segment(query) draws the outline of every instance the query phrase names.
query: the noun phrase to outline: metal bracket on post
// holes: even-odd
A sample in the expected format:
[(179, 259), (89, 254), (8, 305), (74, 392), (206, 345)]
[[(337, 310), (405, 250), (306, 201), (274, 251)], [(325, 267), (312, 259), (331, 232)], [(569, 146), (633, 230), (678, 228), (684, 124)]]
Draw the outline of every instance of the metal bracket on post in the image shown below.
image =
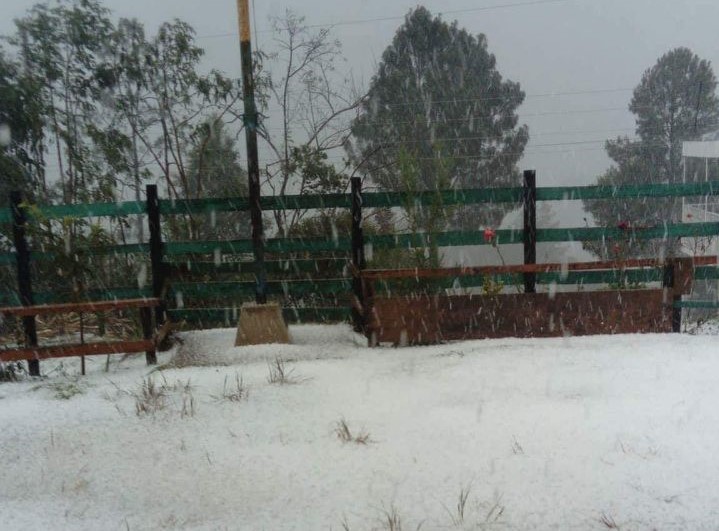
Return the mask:
[[(536, 172), (533, 170), (528, 170), (523, 173), (523, 227), (524, 265), (532, 265), (536, 264), (536, 202), (537, 198), (536, 187)], [(527, 272), (522, 275), (524, 275), (524, 287), (525, 293), (536, 293), (536, 272)]]
[[(22, 196), (20, 191), (13, 191), (10, 195), (10, 203), (13, 221), (13, 236), (16, 253), (17, 265), (17, 279), (21, 305), (26, 306), (33, 306), (34, 302), (32, 293), (30, 263), (30, 251), (26, 236), (26, 214), (22, 205)], [(29, 348), (38, 346), (35, 315), (22, 317), (23, 323), (25, 346)], [(40, 376), (40, 366), (38, 360), (28, 360), (28, 371), (31, 376)]]

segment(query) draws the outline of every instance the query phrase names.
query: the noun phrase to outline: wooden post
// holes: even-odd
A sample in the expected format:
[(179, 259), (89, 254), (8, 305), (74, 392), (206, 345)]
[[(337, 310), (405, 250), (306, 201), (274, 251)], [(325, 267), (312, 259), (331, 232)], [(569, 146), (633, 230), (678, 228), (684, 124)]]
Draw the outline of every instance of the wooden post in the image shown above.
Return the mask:
[(355, 332), (364, 332), (365, 324), (365, 320), (364, 311), (365, 307), (363, 282), (359, 274), (366, 266), (364, 251), (364, 242), (363, 233), (361, 225), (362, 219), (362, 187), (361, 178), (357, 177), (351, 177), (351, 215), (352, 219), (351, 236), (351, 261), (353, 268), (353, 294), (356, 300), (356, 304), (352, 308), (352, 315)]
[[(17, 263), (17, 279), (21, 305), (26, 306), (33, 306), (34, 302), (32, 293), (30, 263), (30, 251), (26, 237), (26, 214), (21, 205), (22, 201), (21, 191), (13, 191), (10, 195), (10, 202), (13, 220), (13, 234)], [(25, 347), (38, 347), (35, 315), (21, 317), (23, 321)], [(28, 360), (28, 371), (31, 376), (40, 376), (39, 360)]]
[(673, 262), (669, 262), (664, 267), (663, 281), (662, 284), (667, 292), (667, 298), (671, 298), (671, 321), (672, 333), (681, 333), (682, 309), (681, 307), (676, 307), (674, 303), (681, 302), (682, 298), (681, 293), (677, 294), (675, 287), (676, 271), (675, 272), (676, 264)]
[[(147, 340), (152, 340), (153, 336), (152, 317), (152, 313), (150, 307), (140, 307), (140, 316), (143, 334), (143, 338)], [(147, 365), (155, 365), (157, 362), (156, 352), (154, 348), (146, 351), (146, 361)]]
[(249, 197), (253, 247), (256, 276), (256, 304), (263, 304), (267, 303), (267, 287), (266, 270), (264, 260), (264, 241), (262, 211), (260, 201), (261, 193), (259, 169), (257, 132), (258, 118), (254, 96), (253, 64), (249, 16), (249, 7), (248, 0), (237, 0), (238, 22), (240, 33), (240, 44), (243, 90), (243, 101), (244, 109), (243, 120), (246, 136), (246, 145), (248, 164), (248, 193)]
[[(536, 174), (534, 170), (526, 170), (523, 175), (523, 227), (524, 265), (532, 265), (536, 264)], [(525, 293), (536, 293), (536, 272), (530, 273), (524, 273), (524, 283)]]
[(163, 262), (163, 246), (161, 233), (159, 199), (157, 185), (147, 185), (146, 190), (146, 208), (148, 217), (150, 253), (150, 257), (152, 273), (152, 281), (153, 297), (160, 299), (160, 303), (155, 309), (155, 315), (156, 325), (159, 326), (163, 324), (165, 320), (166, 306), (163, 295), (165, 283), (165, 266)]

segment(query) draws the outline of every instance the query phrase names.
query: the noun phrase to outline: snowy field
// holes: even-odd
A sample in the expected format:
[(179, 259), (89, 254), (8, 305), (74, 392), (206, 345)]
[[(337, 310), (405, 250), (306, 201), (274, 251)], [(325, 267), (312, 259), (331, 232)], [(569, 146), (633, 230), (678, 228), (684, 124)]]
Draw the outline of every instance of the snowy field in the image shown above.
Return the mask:
[[(167, 369), (153, 372), (154, 398), (142, 397), (149, 372), (142, 356), (126, 359), (116, 356), (106, 373), (104, 357), (88, 358), (89, 376), (77, 378), (78, 360), (42, 364), (47, 379), (0, 385), (0, 528), (118, 530), (162, 529), (333, 530), (405, 529), (716, 529), (719, 524), (719, 451), (719, 360), (716, 337), (705, 335), (657, 335), (528, 340), (475, 341), (423, 348), (369, 349), (344, 326), (293, 326), (294, 345), (232, 348), (234, 329), (187, 334), (179, 358), (209, 361), (215, 365)], [(285, 359), (289, 383), (269, 383), (268, 360)], [(357, 441), (342, 442), (336, 430), (343, 419)], [(238, 375), (248, 395), (236, 392)], [(164, 353), (160, 360), (167, 364), (175, 353)]]

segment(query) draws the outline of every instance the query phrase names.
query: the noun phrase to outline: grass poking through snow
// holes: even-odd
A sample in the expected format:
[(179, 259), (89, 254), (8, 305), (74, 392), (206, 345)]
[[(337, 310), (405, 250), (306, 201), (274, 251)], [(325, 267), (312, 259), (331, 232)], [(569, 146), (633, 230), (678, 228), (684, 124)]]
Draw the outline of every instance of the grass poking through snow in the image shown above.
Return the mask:
[(467, 504), (471, 490), (471, 484), (461, 488), (459, 493), (454, 511), (443, 504), (444, 509), (449, 515), (454, 526), (459, 527), (464, 524), (467, 513)]
[(232, 402), (240, 402), (247, 399), (249, 395), (249, 390), (245, 385), (242, 376), (235, 372), (234, 384), (229, 384), (228, 380), (228, 376), (225, 376), (222, 393), (213, 397), (219, 400), (224, 400)]
[(268, 375), (267, 379), (268, 383), (273, 384), (284, 385), (297, 384), (303, 382), (304, 378), (299, 377), (294, 373), (294, 369), (287, 367), (285, 361), (278, 357), (272, 362), (268, 363)]
[(143, 380), (138, 391), (132, 394), (135, 399), (135, 408), (137, 416), (150, 416), (167, 408), (169, 404), (173, 403), (170, 396), (174, 394), (179, 394), (180, 401), (177, 410), (182, 418), (189, 417), (194, 417), (196, 411), (192, 385), (189, 378), (186, 383), (178, 380), (173, 384), (169, 384), (163, 375), (163, 383), (159, 386), (151, 376)]
[(602, 513), (598, 521), (608, 529), (614, 529), (619, 530), (620, 528), (612, 516), (606, 513)]
[(366, 445), (371, 441), (369, 433), (361, 429), (357, 434), (352, 433), (345, 419), (341, 419), (336, 424), (334, 431), (340, 441), (344, 443), (353, 443), (361, 445)]

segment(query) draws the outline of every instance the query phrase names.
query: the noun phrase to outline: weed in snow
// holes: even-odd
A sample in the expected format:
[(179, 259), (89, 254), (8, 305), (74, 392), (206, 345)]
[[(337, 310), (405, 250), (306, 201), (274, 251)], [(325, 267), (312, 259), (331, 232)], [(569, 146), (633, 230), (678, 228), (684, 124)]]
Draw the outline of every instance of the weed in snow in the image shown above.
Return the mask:
[(267, 379), (268, 383), (272, 384), (287, 385), (300, 383), (304, 379), (297, 377), (294, 373), (294, 369), (289, 369), (287, 368), (284, 360), (280, 358), (276, 358), (273, 362), (268, 363), (268, 370), (269, 374)]
[(398, 512), (394, 506), (391, 506), (389, 510), (384, 510), (384, 516), (383, 521), (386, 531), (402, 531), (402, 521), (400, 516)]
[(235, 380), (234, 385), (228, 385), (228, 377), (225, 376), (222, 394), (213, 397), (217, 400), (226, 400), (232, 402), (240, 402), (248, 398), (249, 394), (249, 390), (245, 385), (242, 377), (237, 373), (235, 373)]
[(524, 450), (523, 448), (517, 440), (516, 437), (513, 437), (512, 452), (516, 455), (520, 455), (524, 454)]
[(456, 506), (454, 511), (450, 510), (447, 506), (443, 505), (444, 509), (448, 512), (454, 526), (458, 527), (462, 526), (467, 515), (467, 503), (471, 490), (471, 484), (461, 488), (458, 496)]
[(497, 522), (502, 516), (505, 510), (505, 506), (501, 504), (503, 495), (495, 492), (494, 501), (484, 505), (489, 507), (488, 511), (485, 516), (484, 521), (485, 524), (493, 524)]
[(134, 393), (136, 413), (138, 416), (153, 415), (159, 411), (166, 409), (170, 402), (171, 404), (170, 395), (180, 393), (181, 404), (178, 409), (181, 417), (193, 417), (195, 413), (195, 403), (192, 391), (193, 387), (189, 379), (185, 383), (178, 380), (173, 384), (169, 384), (163, 377), (163, 384), (159, 385), (150, 377), (143, 379), (142, 383), (138, 392)]
[(76, 396), (84, 393), (84, 389), (75, 381), (68, 381), (62, 382), (56, 382), (48, 385), (48, 387), (54, 391), (55, 398), (62, 400), (68, 400)]
[(619, 530), (620, 528), (615, 521), (612, 516), (605, 513), (602, 513), (599, 519), (599, 522), (609, 529), (614, 529)]
[(363, 445), (370, 443), (370, 434), (363, 430), (356, 434), (352, 433), (345, 419), (341, 419), (336, 425), (334, 430), (339, 440), (345, 443), (353, 443)]
[(165, 409), (167, 402), (166, 393), (164, 387), (156, 385), (155, 381), (150, 376), (146, 379), (143, 379), (142, 383), (138, 392), (134, 394), (135, 399), (136, 413), (138, 416), (147, 415), (152, 415), (161, 410)]

